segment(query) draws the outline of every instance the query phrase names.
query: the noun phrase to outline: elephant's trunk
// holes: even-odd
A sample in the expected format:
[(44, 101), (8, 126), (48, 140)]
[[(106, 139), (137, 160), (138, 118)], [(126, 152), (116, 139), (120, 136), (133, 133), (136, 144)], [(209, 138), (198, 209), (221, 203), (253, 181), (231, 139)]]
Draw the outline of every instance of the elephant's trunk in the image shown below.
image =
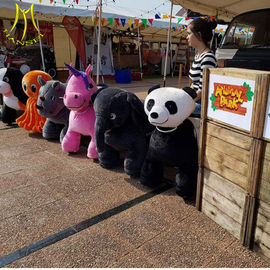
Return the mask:
[(104, 148), (105, 138), (105, 131), (109, 129), (108, 124), (106, 119), (101, 117), (97, 117), (96, 119), (95, 126), (95, 134), (96, 144), (97, 152), (103, 152)]

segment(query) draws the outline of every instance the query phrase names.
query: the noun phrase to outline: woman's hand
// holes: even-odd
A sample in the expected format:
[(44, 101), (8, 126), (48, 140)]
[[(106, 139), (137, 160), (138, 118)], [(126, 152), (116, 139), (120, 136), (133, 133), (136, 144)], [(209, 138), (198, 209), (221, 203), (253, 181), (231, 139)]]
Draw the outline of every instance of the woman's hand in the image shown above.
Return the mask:
[(201, 99), (201, 90), (199, 90), (195, 93), (197, 93), (197, 97), (193, 100), (196, 102)]

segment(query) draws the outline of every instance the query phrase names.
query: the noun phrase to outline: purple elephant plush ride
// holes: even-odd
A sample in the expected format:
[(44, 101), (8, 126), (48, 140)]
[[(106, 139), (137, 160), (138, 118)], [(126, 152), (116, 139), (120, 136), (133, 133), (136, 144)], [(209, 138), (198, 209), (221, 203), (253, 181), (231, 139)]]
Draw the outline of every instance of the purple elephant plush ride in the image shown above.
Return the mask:
[(90, 72), (92, 68), (90, 64), (84, 72), (79, 71), (67, 64), (65, 64), (70, 72), (70, 77), (68, 80), (66, 89), (64, 97), (64, 103), (66, 107), (70, 110), (69, 120), (69, 124), (67, 132), (62, 142), (62, 147), (63, 151), (68, 152), (76, 152), (79, 150), (81, 138), (81, 135), (91, 136), (91, 140), (88, 149), (87, 158), (97, 159), (98, 157), (95, 141), (94, 131), (96, 116), (93, 107), (90, 102), (91, 95), (98, 89), (96, 85), (90, 76)]

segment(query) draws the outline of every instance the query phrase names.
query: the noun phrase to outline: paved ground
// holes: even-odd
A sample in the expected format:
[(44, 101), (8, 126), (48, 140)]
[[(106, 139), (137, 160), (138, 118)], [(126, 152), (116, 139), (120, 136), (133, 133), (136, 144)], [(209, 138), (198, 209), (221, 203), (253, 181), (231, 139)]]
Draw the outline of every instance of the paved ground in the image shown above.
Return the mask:
[[(86, 149), (83, 145), (79, 153), (71, 155), (63, 153), (58, 142), (46, 141), (40, 135), (30, 133), (23, 129), (15, 127), (8, 127), (1, 123), (0, 130), (0, 266), (11, 267), (58, 267), (165, 267), (269, 267), (270, 265), (254, 253), (241, 246), (239, 241), (203, 214), (195, 209), (194, 205), (185, 203), (182, 198), (176, 195), (174, 189), (168, 182), (158, 189), (152, 190), (141, 185), (138, 179), (131, 179), (124, 173), (122, 168), (106, 170), (86, 158)], [(143, 98), (147, 89), (157, 82), (157, 80), (146, 80), (123, 87), (135, 92)], [(167, 83), (172, 86), (177, 85), (176, 78)]]

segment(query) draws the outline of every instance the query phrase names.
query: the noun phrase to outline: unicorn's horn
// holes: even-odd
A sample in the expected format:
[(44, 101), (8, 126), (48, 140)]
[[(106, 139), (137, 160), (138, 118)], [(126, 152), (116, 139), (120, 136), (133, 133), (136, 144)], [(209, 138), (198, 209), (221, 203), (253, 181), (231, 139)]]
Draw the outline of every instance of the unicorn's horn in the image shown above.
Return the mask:
[(70, 70), (71, 74), (75, 75), (76, 77), (81, 75), (79, 71), (69, 65), (65, 63), (64, 63), (66, 67)]

